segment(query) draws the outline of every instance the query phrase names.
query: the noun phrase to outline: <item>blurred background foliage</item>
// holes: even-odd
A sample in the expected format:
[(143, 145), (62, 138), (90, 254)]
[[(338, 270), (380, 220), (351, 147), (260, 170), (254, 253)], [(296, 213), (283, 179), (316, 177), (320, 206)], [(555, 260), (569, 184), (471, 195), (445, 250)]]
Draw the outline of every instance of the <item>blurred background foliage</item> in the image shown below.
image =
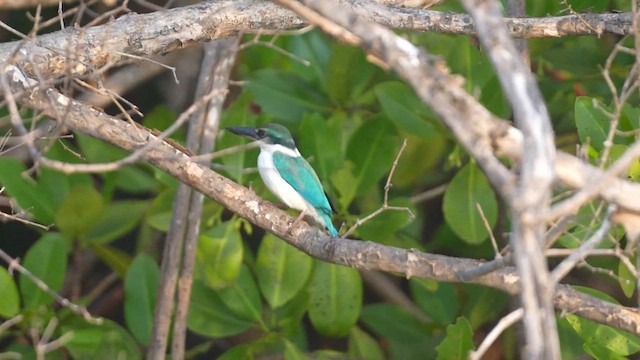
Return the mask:
[[(231, 77), (244, 83), (231, 88), (220, 127), (279, 122), (293, 132), (301, 152), (315, 168), (336, 211), (334, 222), (344, 230), (383, 204), (385, 182), (404, 138), (408, 144), (393, 175), (388, 205), (405, 207), (413, 213), (387, 211), (355, 230), (354, 238), (451, 256), (490, 259), (495, 255), (477, 203), (501, 248), (508, 244), (509, 213), (477, 166), (435, 116), (403, 81), (369, 62), (362, 51), (333, 42), (316, 29), (297, 36), (262, 37), (288, 54), (263, 46), (249, 46), (240, 53)], [(401, 359), (462, 359), (516, 303), (506, 295), (487, 287), (384, 276), (382, 283), (356, 270), (317, 261), (210, 201), (205, 202), (188, 323), (188, 358), (240, 359), (280, 354), (286, 359), (322, 358)], [(0, 225), (0, 247), (51, 287), (106, 319), (104, 325), (91, 325), (55, 302), (29, 280), (0, 267), (0, 320), (23, 316), (16, 326), (0, 330), (0, 354), (19, 354), (23, 359), (35, 358), (33, 333), (40, 334), (55, 318), (54, 339), (72, 333), (59, 348), (47, 353), (47, 359), (140, 358), (149, 344), (159, 273), (159, 257), (170, 222), (177, 182), (148, 164), (139, 164), (108, 173), (65, 175), (43, 167), (29, 173), (30, 162), (19, 149), (5, 149), (0, 161), (0, 185), (4, 188), (2, 208), (6, 213), (22, 208), (34, 222), (52, 226), (48, 232), (12, 221)], [(611, 109), (612, 94), (601, 73), (616, 43), (632, 47), (632, 40), (608, 36), (530, 40), (531, 64), (548, 105), (560, 149), (574, 153), (579, 148), (595, 165), (600, 162), (611, 119), (601, 111)], [(490, 63), (475, 38), (425, 33), (402, 33), (410, 41), (445, 59), (452, 71), (465, 77), (465, 88), (495, 114), (508, 120), (512, 114)], [(623, 358), (640, 351), (640, 341), (634, 336), (572, 315), (558, 317), (564, 359), (589, 356), (601, 359)], [(595, 259), (566, 279), (581, 290), (629, 306), (636, 301), (634, 276), (616, 257)], [(173, 87), (168, 78), (159, 76), (121, 95), (133, 100), (146, 114), (138, 119), (144, 126), (161, 130), (169, 126), (191, 100), (176, 105), (160, 89)], [(97, 163), (118, 160), (126, 155), (122, 150), (76, 132), (72, 137), (48, 143), (47, 157), (74, 163)], [(211, 164), (213, 169), (275, 201), (255, 172), (257, 149), (225, 156)], [(629, 1), (570, 1), (564, 2), (528, 1), (529, 16), (562, 15), (570, 4), (575, 11), (629, 11)], [(573, 249), (597, 227), (603, 212), (596, 201), (585, 208), (553, 247)], [(615, 160), (635, 139), (640, 111), (636, 95), (625, 106), (611, 156)], [(509, 359), (518, 357), (517, 330), (511, 329), (493, 346), (488, 359)], [(634, 56), (620, 52), (609, 70), (615, 85), (619, 88), (634, 64)], [(217, 150), (240, 144), (245, 141), (222, 130), (217, 141)], [(27, 26), (16, 12), (4, 12), (1, 16), (14, 27)], [(617, 229), (603, 247), (613, 247), (624, 235)], [(193, 82), (185, 81), (172, 91), (191, 94)], [(197, 55), (186, 68), (177, 68), (179, 76), (197, 67)], [(10, 124), (6, 115), (0, 121), (3, 135), (9, 135)], [(443, 4), (437, 10), (462, 11), (457, 4)], [(388, 293), (399, 289), (406, 302), (393, 300)], [(640, 176), (639, 164), (628, 173), (633, 181)], [(177, 142), (184, 142), (184, 130), (171, 135)], [(1, 34), (3, 42), (11, 40), (8, 34)], [(117, 115), (116, 107), (105, 110)]]

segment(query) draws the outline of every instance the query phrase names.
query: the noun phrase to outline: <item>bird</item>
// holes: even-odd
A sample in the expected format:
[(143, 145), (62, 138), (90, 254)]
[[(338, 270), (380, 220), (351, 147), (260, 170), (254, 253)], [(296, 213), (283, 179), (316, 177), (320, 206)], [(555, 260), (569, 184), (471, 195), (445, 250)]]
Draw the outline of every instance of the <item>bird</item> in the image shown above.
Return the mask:
[(333, 213), (332, 209), (317, 174), (310, 165), (301, 155), (297, 148), (290, 132), (285, 126), (274, 123), (253, 127), (227, 127), (226, 129), (235, 134), (259, 141), (260, 153), (258, 157), (258, 169), (262, 179), (268, 189), (290, 208), (302, 211), (299, 218), (309, 215), (320, 225), (326, 228), (333, 237), (338, 237), (339, 235), (331, 220)]

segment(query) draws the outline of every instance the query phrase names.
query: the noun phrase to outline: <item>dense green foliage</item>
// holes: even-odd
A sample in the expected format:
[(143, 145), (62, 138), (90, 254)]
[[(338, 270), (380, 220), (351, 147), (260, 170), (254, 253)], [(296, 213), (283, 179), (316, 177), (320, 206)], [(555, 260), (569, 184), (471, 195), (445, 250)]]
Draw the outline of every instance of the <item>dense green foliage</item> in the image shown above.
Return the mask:
[[(284, 123), (295, 135), (298, 147), (317, 172), (336, 211), (334, 224), (348, 226), (382, 206), (385, 182), (404, 138), (409, 142), (393, 176), (388, 205), (408, 207), (417, 217), (402, 211), (388, 211), (359, 227), (352, 236), (384, 244), (455, 256), (491, 259), (494, 255), (477, 203), (502, 248), (507, 243), (508, 215), (484, 175), (433, 114), (398, 77), (371, 64), (360, 50), (337, 44), (316, 30), (303, 35), (279, 38), (275, 45), (309, 62), (309, 66), (266, 47), (251, 46), (240, 54), (233, 78), (247, 80), (223, 114), (222, 126), (248, 126), (270, 122)], [(189, 357), (237, 359), (272, 353), (284, 354), (284, 359), (326, 358), (399, 359), (464, 359), (510, 306), (507, 295), (474, 285), (440, 283), (423, 279), (390, 279), (416, 306), (412, 311), (382, 299), (356, 270), (317, 261), (208, 200), (204, 210), (188, 323), (191, 332)], [(91, 325), (65, 308), (23, 276), (16, 276), (0, 266), (0, 319), (5, 320), (21, 314), (25, 319), (0, 334), (0, 352), (17, 352), (30, 359), (36, 355), (29, 341), (32, 329), (41, 333), (54, 316), (59, 322), (52, 338), (74, 333), (61, 348), (48, 353), (46, 358), (104, 358), (104, 354), (121, 354), (127, 359), (140, 359), (149, 343), (159, 275), (159, 241), (168, 230), (177, 185), (174, 179), (147, 164), (128, 166), (110, 173), (65, 175), (45, 168), (29, 174), (27, 165), (12, 157), (0, 157), (0, 187), (38, 223), (55, 225), (47, 232), (15, 226), (2, 231), (1, 248), (23, 259), (22, 264), (55, 291), (62, 290), (65, 279), (82, 280), (83, 292), (78, 302), (96, 311), (100, 301), (115, 301), (91, 290), (105, 274), (117, 273), (123, 297), (115, 316), (104, 312), (105, 324)], [(571, 152), (580, 144), (590, 162), (600, 164), (611, 120), (602, 110), (612, 111), (610, 92), (600, 71), (618, 38), (606, 36), (531, 40), (531, 60), (554, 122), (558, 146)], [(468, 37), (408, 32), (407, 39), (444, 58), (452, 71), (465, 77), (467, 89), (495, 114), (508, 120), (510, 110), (492, 68), (482, 50)], [(640, 352), (640, 340), (633, 335), (571, 315), (558, 317), (564, 359), (587, 354), (599, 359), (621, 358)], [(615, 276), (599, 277), (592, 272), (579, 272), (569, 281), (587, 286), (579, 289), (614, 302), (629, 304), (635, 289), (635, 278), (617, 258), (599, 258), (589, 263)], [(46, 156), (70, 162), (109, 162), (126, 156), (124, 152), (80, 133), (72, 139), (52, 143)], [(213, 169), (275, 201), (255, 172), (240, 171), (256, 166), (257, 149), (228, 155), (212, 165)], [(586, 207), (553, 247), (573, 249), (599, 225), (602, 212), (597, 201)], [(616, 137), (605, 166), (623, 153), (635, 139), (640, 125), (637, 95), (623, 108)], [(154, 102), (155, 109), (140, 121), (149, 128), (165, 128), (178, 115)], [(621, 1), (571, 1), (575, 10), (628, 10), (629, 5)], [(633, 66), (633, 55), (618, 54), (610, 71), (618, 88)], [(76, 275), (69, 272), (68, 258), (96, 256), (102, 265), (94, 274), (78, 274), (80, 263), (71, 261)], [(513, 329), (508, 331), (495, 348), (502, 358), (516, 358), (518, 351)], [(529, 15), (558, 14), (564, 7), (556, 2), (530, 1)], [(450, 184), (444, 196), (421, 202), (419, 194), (445, 182)], [(223, 133), (217, 142), (218, 150), (245, 142), (232, 134)], [(609, 249), (624, 236), (618, 228), (602, 246)], [(636, 181), (640, 174), (634, 167), (628, 176)], [(184, 142), (184, 134), (174, 134), (176, 141)], [(616, 286), (611, 296), (602, 293)], [(67, 149), (83, 155), (81, 160)]]

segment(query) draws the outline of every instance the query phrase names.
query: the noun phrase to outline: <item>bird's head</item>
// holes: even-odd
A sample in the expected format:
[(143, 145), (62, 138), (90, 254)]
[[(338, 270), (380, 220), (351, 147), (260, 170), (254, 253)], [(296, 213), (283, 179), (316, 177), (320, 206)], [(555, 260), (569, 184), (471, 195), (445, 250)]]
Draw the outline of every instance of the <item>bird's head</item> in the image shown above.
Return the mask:
[(266, 143), (267, 144), (281, 145), (290, 149), (295, 150), (296, 148), (295, 143), (288, 129), (280, 124), (271, 123), (255, 127), (227, 127), (226, 129), (233, 133)]

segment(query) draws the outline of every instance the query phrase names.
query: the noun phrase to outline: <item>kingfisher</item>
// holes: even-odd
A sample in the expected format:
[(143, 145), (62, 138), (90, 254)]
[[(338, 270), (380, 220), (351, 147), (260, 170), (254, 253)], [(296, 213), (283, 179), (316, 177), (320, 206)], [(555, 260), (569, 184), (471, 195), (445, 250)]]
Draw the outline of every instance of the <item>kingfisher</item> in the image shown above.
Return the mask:
[(272, 123), (254, 127), (227, 127), (226, 129), (238, 135), (244, 136), (258, 141), (260, 148), (260, 153), (258, 159), (258, 169), (262, 179), (270, 191), (274, 194), (290, 208), (302, 211), (300, 218), (306, 215), (310, 216), (319, 224), (327, 229), (332, 236), (337, 237), (339, 233), (331, 222), (332, 209), (317, 175), (311, 166), (301, 155), (288, 129), (281, 125)]

